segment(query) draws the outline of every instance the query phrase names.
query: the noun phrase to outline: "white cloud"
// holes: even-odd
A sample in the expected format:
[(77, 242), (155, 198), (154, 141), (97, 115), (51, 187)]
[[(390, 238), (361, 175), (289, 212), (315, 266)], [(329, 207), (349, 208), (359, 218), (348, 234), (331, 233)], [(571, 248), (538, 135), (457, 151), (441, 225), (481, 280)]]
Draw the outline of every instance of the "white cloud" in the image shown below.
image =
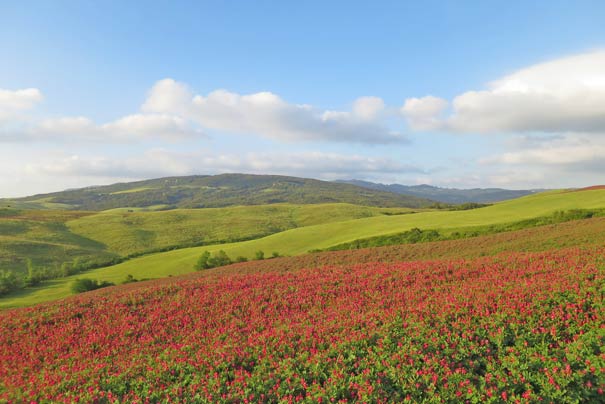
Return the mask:
[(401, 109), (402, 113), (411, 127), (416, 130), (429, 130), (439, 129), (442, 125), (441, 116), (448, 106), (448, 102), (444, 99), (432, 96), (431, 95), (420, 98), (410, 98), (405, 101), (404, 105)]
[(317, 152), (281, 153), (249, 153), (242, 155), (201, 152), (192, 152), (188, 153), (168, 151), (163, 149), (148, 150), (142, 155), (119, 158), (103, 156), (72, 155), (54, 156), (41, 162), (26, 164), (25, 169), (29, 176), (45, 175), (54, 177), (127, 178), (135, 179), (177, 175), (235, 172), (305, 176), (328, 179), (360, 177), (372, 174), (397, 173), (423, 173), (423, 169), (407, 164), (403, 164), (387, 158)]
[[(79, 141), (129, 141), (148, 138), (178, 139), (203, 135), (199, 127), (234, 133), (257, 135), (284, 141), (323, 141), (384, 144), (405, 141), (405, 136), (390, 130), (383, 123), (382, 116), (385, 109), (384, 102), (379, 97), (361, 97), (354, 102), (352, 111), (339, 111), (321, 110), (308, 105), (290, 104), (272, 92), (261, 92), (245, 95), (218, 89), (206, 95), (194, 95), (185, 84), (169, 79), (157, 81), (149, 92), (140, 112), (119, 118), (114, 121), (98, 124), (83, 116), (37, 119), (18, 119), (10, 115), (11, 120), (0, 124), (0, 141), (60, 140)], [(41, 93), (35, 89), (12, 91), (0, 90), (0, 113), (9, 118), (8, 111), (23, 110), (34, 107), (41, 99)]]
[[(411, 110), (411, 126), (421, 130), (430, 129), (433, 123), (441, 128), (459, 132), (492, 133), (497, 132), (563, 132), (567, 131), (590, 132), (605, 131), (605, 51), (596, 51), (558, 59), (528, 67), (490, 83), (486, 90), (465, 92), (453, 99), (451, 115), (446, 118), (439, 118), (442, 110), (436, 107), (430, 115), (431, 103), (421, 102), (427, 98), (407, 100), (403, 111), (409, 120)], [(420, 115), (420, 125), (414, 125), (414, 117)], [(430, 125), (423, 125), (428, 121)]]
[(42, 92), (35, 88), (29, 88), (11, 91), (13, 90), (0, 89), (0, 122), (7, 119), (11, 118), (16, 114), (31, 109), (43, 100)]
[(477, 170), (485, 176), (485, 182), (496, 186), (521, 188), (566, 187), (580, 187), (604, 183), (602, 174), (605, 169), (605, 136), (596, 136), (592, 133), (567, 133), (555, 136), (548, 136), (518, 137), (508, 144), (508, 151), (479, 159)]
[(23, 110), (32, 108), (43, 99), (42, 93), (37, 88), (30, 88), (12, 91), (4, 89), (0, 89), (0, 111), (11, 110)]
[(187, 86), (172, 79), (164, 79), (155, 83), (149, 92), (146, 100), (141, 109), (144, 111), (158, 111), (172, 113), (182, 113), (190, 106), (193, 95)]
[(358, 117), (364, 120), (374, 120), (384, 111), (385, 107), (385, 103), (381, 98), (373, 96), (365, 96), (357, 99), (353, 104), (353, 113)]
[(19, 126), (15, 128), (0, 128), (0, 140), (16, 142), (23, 142), (35, 140), (44, 141), (101, 142), (120, 143), (146, 139), (159, 138), (167, 140), (173, 140), (204, 136), (200, 130), (183, 118), (166, 114), (133, 114), (118, 119), (114, 121), (99, 125), (85, 117), (65, 117), (45, 119), (28, 126)]
[(403, 136), (388, 129), (375, 119), (383, 106), (382, 101), (376, 97), (364, 97), (356, 101), (354, 112), (320, 110), (307, 105), (297, 105), (288, 103), (277, 95), (270, 92), (265, 92), (243, 95), (225, 90), (216, 90), (205, 96), (191, 94), (186, 86), (171, 79), (165, 79), (156, 83), (142, 109), (147, 112), (175, 114), (192, 120), (206, 128), (238, 133), (253, 134), (284, 141), (316, 140), (337, 142), (382, 143), (400, 142), (404, 140)]
[(500, 164), (534, 166), (551, 166), (568, 167), (572, 166), (578, 169), (585, 169), (589, 170), (594, 168), (605, 169), (605, 141), (594, 136), (583, 134), (567, 134), (562, 136), (545, 140), (541, 142), (529, 143), (528, 147), (523, 148), (482, 159), (480, 162), (484, 164)]
[(193, 128), (191, 124), (181, 117), (164, 114), (135, 114), (121, 118), (116, 121), (103, 125), (99, 128), (109, 136), (127, 136), (131, 135), (143, 137), (160, 137), (168, 139), (183, 138), (194, 135), (201, 135), (201, 131)]
[(51, 137), (64, 136), (73, 139), (74, 136), (87, 136), (96, 135), (98, 129), (94, 123), (89, 119), (85, 117), (61, 117), (63, 118), (46, 119), (42, 121), (37, 125), (29, 130), (30, 137), (46, 136)]

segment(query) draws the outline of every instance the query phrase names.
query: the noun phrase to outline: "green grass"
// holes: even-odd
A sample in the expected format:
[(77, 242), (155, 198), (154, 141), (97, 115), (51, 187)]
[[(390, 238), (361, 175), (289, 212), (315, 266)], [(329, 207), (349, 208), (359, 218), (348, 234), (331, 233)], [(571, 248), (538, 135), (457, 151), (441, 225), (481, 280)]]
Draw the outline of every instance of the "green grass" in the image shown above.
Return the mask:
[(56, 267), (77, 257), (84, 260), (107, 261), (116, 255), (108, 252), (103, 244), (80, 235), (72, 233), (66, 226), (67, 221), (80, 218), (89, 213), (83, 212), (57, 211), (39, 211), (10, 209), (0, 209), (0, 269), (8, 269), (22, 274), (26, 272), (26, 259), (30, 259), (35, 267)]
[(118, 256), (122, 257), (191, 246), (257, 238), (285, 230), (312, 224), (366, 217), (388, 213), (410, 213), (410, 208), (373, 208), (346, 204), (294, 205), (280, 204), (278, 205), (254, 206), (188, 210), (146, 211), (153, 207), (128, 209), (123, 208), (102, 212), (85, 212), (58, 210), (34, 210), (0, 208), (0, 268), (22, 273), (26, 272), (26, 259), (31, 259), (35, 267), (55, 268), (76, 258), (86, 262), (106, 262)]
[(141, 212), (145, 212), (156, 211), (167, 210), (170, 205), (160, 204), (158, 205), (152, 205), (144, 207), (126, 207), (109, 209), (101, 212), (104, 213), (120, 213)]
[(115, 195), (131, 193), (140, 192), (155, 189), (157, 188), (149, 187), (137, 187), (139, 188), (134, 188), (120, 191), (112, 192), (111, 191), (110, 195)]
[(376, 216), (386, 213), (408, 213), (413, 211), (405, 208), (378, 208), (336, 203), (316, 205), (295, 205), (283, 204), (200, 209), (186, 209), (152, 212), (123, 211), (123, 209), (106, 211), (67, 222), (69, 229), (74, 233), (106, 245), (109, 251), (125, 256), (134, 255), (176, 247), (189, 247), (199, 245), (255, 239), (286, 230), (317, 224)]
[[(145, 278), (157, 278), (192, 272), (194, 264), (203, 251), (216, 252), (223, 249), (232, 259), (240, 255), (253, 258), (255, 251), (263, 250), (267, 256), (276, 251), (283, 255), (293, 255), (302, 254), (313, 249), (324, 249), (334, 245), (361, 238), (400, 232), (416, 227), (427, 229), (455, 229), (513, 222), (551, 214), (556, 211), (576, 209), (592, 209), (605, 208), (605, 190), (577, 192), (552, 192), (525, 197), (470, 211), (434, 211), (405, 215), (387, 216), (383, 215), (303, 227), (285, 231), (259, 239), (242, 242), (189, 248), (148, 255), (113, 266), (89, 271), (79, 276), (120, 283), (129, 273), (138, 279)], [(9, 307), (29, 305), (70, 295), (70, 284), (77, 276), (53, 281), (48, 288), (42, 287), (25, 291), (16, 296), (9, 296), (0, 300), (0, 307)], [(310, 218), (311, 212), (303, 210), (299, 219), (318, 220)]]

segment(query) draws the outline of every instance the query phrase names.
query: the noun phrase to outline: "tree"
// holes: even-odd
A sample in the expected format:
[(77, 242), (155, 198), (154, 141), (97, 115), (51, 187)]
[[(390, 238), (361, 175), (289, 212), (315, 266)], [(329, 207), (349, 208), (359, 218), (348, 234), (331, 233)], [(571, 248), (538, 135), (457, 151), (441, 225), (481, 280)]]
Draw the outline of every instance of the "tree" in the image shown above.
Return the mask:
[(110, 286), (114, 286), (114, 283), (106, 281), (101, 281), (85, 278), (80, 279), (76, 279), (72, 285), (71, 289), (73, 293), (80, 293)]
[(22, 281), (13, 271), (7, 270), (0, 270), (0, 296), (9, 293), (14, 290), (19, 289), (22, 285)]
[(263, 260), (264, 258), (264, 252), (261, 250), (260, 250), (255, 253), (255, 259), (258, 260)]
[(43, 279), (43, 273), (35, 268), (33, 264), (31, 259), (27, 258), (26, 262), (28, 273), (28, 274), (25, 280), (26, 286), (34, 286), (39, 284)]
[(232, 263), (231, 259), (228, 256), (223, 250), (220, 250), (216, 255), (209, 260), (209, 264), (210, 263), (212, 267), (216, 267), (228, 265)]
[(194, 267), (195, 269), (199, 271), (200, 270), (207, 269), (211, 268), (209, 261), (210, 257), (210, 252), (208, 251), (204, 251), (204, 252), (199, 258)]

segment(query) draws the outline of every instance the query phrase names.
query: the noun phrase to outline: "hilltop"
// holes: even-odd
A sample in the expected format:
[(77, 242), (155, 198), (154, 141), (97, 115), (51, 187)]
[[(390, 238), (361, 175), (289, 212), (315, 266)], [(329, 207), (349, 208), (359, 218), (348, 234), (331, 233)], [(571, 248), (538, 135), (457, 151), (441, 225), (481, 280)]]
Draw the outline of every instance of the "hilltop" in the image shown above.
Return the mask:
[(160, 210), (179, 208), (201, 208), (284, 203), (298, 204), (347, 203), (366, 206), (419, 208), (434, 205), (432, 200), (380, 190), (373, 190), (355, 185), (294, 177), (269, 175), (231, 174), (221, 174), (212, 176), (200, 175), (176, 177), (169, 177), (103, 186), (97, 186), (13, 199), (0, 199), (0, 206), (42, 209), (47, 208), (98, 211), (119, 208), (145, 208), (151, 210)]
[(350, 184), (374, 190), (414, 196), (421, 198), (425, 198), (444, 203), (457, 204), (474, 202), (475, 203), (489, 203), (513, 199), (532, 194), (537, 190), (513, 190), (497, 188), (478, 188), (468, 189), (442, 188), (424, 184), (419, 185), (384, 184), (352, 179), (354, 180), (339, 180), (338, 183), (343, 183)]

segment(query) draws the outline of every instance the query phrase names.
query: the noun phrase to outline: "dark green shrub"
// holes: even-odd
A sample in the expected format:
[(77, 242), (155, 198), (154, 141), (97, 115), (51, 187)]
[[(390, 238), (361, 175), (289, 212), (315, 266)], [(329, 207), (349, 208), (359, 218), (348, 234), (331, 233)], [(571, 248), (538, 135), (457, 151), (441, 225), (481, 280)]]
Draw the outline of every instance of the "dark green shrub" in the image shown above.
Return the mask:
[(92, 279), (86, 278), (76, 279), (72, 285), (71, 289), (73, 293), (80, 293), (94, 290), (110, 286), (114, 286), (115, 284), (111, 282), (105, 281), (100, 281)]
[(0, 296), (21, 288), (23, 285), (22, 279), (17, 276), (13, 271), (7, 270), (0, 270)]
[(122, 284), (126, 284), (131, 283), (138, 282), (139, 280), (135, 278), (130, 274), (128, 274), (125, 279), (126, 280), (122, 281)]
[(208, 261), (212, 268), (216, 267), (228, 265), (232, 263), (231, 259), (228, 256), (223, 250), (220, 250), (215, 256), (211, 257)]
[(210, 252), (208, 251), (204, 251), (204, 252), (199, 258), (194, 267), (194, 269), (199, 271), (200, 270), (207, 269), (211, 268), (209, 261), (210, 257)]

